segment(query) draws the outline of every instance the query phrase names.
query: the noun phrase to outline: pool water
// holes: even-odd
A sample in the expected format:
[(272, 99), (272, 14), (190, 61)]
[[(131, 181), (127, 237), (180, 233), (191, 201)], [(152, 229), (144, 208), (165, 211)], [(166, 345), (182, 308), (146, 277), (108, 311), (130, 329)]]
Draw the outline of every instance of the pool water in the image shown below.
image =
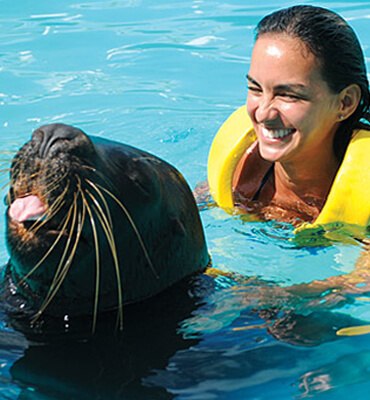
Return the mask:
[[(338, 328), (370, 322), (370, 304), (367, 296), (343, 296), (339, 293), (323, 293), (311, 299), (287, 295), (285, 287), (350, 272), (364, 251), (360, 244), (337, 241), (323, 246), (296, 246), (292, 227), (286, 224), (247, 222), (210, 206), (200, 212), (214, 266), (226, 275), (195, 277), (183, 293), (181, 289), (158, 300), (157, 307), (145, 304), (122, 339), (103, 333), (92, 342), (60, 343), (47, 346), (35, 345), (6, 325), (4, 316), (0, 316), (0, 399), (179, 399), (183, 400), (264, 399), (286, 400), (312, 397), (326, 399), (368, 399), (370, 388), (370, 335), (347, 337), (335, 335)], [(29, 137), (36, 126), (57, 121), (74, 125), (89, 133), (124, 142), (154, 153), (175, 165), (184, 175), (192, 188), (206, 177), (207, 154), (215, 132), (231, 112), (245, 102), (247, 73), (253, 41), (253, 28), (265, 13), (294, 3), (286, 1), (198, 0), (191, 1), (145, 0), (90, 1), (66, 0), (60, 2), (20, 0), (0, 0), (0, 148), (6, 161)], [(328, 1), (316, 4), (336, 10), (351, 23), (360, 38), (369, 65), (370, 54), (370, 1), (345, 2)], [(0, 254), (3, 264), (7, 259), (5, 244), (0, 240)], [(0, 228), (4, 238), (4, 221)]]

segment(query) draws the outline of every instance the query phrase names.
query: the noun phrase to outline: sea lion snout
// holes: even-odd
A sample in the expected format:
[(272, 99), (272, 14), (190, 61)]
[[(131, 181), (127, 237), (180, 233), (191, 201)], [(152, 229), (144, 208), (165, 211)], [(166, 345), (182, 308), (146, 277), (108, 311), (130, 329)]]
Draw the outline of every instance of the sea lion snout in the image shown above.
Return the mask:
[(82, 131), (72, 126), (58, 123), (59, 124), (54, 124), (44, 125), (37, 129), (33, 134), (32, 140), (39, 144), (39, 149), (38, 154), (41, 159), (47, 158), (48, 156), (53, 155), (56, 151), (60, 151), (67, 148), (69, 152), (74, 148), (84, 148), (85, 152), (88, 148), (92, 149), (93, 147), (91, 142), (87, 135)]

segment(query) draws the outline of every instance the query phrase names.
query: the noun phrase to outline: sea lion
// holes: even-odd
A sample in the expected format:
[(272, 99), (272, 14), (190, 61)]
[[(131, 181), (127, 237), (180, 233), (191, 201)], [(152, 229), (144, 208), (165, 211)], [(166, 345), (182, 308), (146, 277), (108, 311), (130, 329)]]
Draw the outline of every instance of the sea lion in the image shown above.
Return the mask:
[(13, 315), (25, 312), (34, 324), (41, 314), (64, 318), (92, 315), (95, 329), (97, 314), (118, 308), (119, 326), (123, 326), (123, 305), (139, 301), (157, 294), (187, 276), (208, 267), (209, 258), (202, 225), (193, 195), (181, 174), (172, 166), (158, 157), (128, 145), (86, 134), (77, 128), (62, 124), (43, 125), (33, 133), (31, 140), (22, 147), (12, 161), (6, 215), (6, 241), (10, 259), (2, 273), (2, 292)]

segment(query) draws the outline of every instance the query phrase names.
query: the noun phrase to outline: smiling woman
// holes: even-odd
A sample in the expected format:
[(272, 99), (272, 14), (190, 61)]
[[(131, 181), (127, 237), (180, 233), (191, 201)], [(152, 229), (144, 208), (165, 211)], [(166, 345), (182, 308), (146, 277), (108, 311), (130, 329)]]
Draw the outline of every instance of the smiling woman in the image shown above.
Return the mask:
[(257, 28), (257, 34), (248, 75), (248, 95), (246, 108), (256, 140), (252, 139), (236, 164), (232, 178), (233, 204), (245, 211), (255, 213), (266, 219), (276, 219), (295, 223), (299, 221), (315, 221), (323, 208), (342, 162), (349, 143), (359, 128), (368, 129), (359, 120), (369, 118), (369, 88), (362, 50), (354, 31), (340, 16), (326, 9), (310, 6), (297, 6), (275, 12), (261, 20)]

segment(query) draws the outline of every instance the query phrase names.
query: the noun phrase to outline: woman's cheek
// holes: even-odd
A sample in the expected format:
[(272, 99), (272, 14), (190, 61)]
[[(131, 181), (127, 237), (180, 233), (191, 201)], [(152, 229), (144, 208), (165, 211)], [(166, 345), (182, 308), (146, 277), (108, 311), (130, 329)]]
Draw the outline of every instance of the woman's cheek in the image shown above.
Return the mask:
[(258, 107), (258, 101), (255, 100), (257, 99), (253, 99), (252, 96), (248, 96), (247, 103), (246, 101), (246, 106), (247, 112), (253, 122), (255, 122), (255, 114)]

